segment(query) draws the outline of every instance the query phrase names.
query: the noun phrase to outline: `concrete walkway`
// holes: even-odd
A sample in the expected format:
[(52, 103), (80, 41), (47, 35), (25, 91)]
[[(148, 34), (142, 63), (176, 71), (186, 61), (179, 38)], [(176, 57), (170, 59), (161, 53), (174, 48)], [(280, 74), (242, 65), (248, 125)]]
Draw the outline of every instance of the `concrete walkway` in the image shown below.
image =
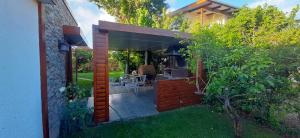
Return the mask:
[(135, 93), (131, 92), (116, 94), (111, 94), (109, 98), (110, 108), (110, 121), (124, 120), (129, 119), (140, 117), (149, 116), (154, 115), (159, 113), (156, 109), (154, 102), (154, 92), (152, 87), (147, 87), (142, 89), (139, 92)]

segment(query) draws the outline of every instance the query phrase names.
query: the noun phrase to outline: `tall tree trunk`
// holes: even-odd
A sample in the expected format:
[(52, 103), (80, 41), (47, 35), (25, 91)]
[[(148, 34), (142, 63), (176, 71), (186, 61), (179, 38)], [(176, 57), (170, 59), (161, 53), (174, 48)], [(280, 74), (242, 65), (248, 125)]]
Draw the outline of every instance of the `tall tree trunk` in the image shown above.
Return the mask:
[(242, 129), (240, 121), (240, 118), (239, 117), (235, 117), (234, 120), (234, 125), (235, 133), (235, 137), (240, 138), (242, 137)]
[(242, 129), (240, 119), (240, 117), (233, 107), (232, 107), (230, 103), (230, 99), (228, 95), (228, 92), (224, 92), (226, 93), (224, 97), (224, 108), (227, 113), (233, 122), (233, 124), (235, 131), (235, 137), (237, 138), (241, 138), (242, 136)]

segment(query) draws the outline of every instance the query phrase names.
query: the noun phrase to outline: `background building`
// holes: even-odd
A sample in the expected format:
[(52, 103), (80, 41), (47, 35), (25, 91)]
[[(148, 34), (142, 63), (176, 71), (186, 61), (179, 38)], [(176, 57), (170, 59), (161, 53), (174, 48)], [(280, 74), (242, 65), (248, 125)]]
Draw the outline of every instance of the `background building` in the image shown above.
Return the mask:
[(236, 7), (229, 5), (213, 0), (198, 0), (198, 1), (172, 12), (172, 15), (175, 15), (182, 14), (185, 19), (188, 19), (191, 24), (192, 25), (198, 23), (202, 24), (203, 25), (209, 25), (213, 23), (215, 23), (224, 24), (228, 19), (232, 17), (234, 12), (238, 10)]

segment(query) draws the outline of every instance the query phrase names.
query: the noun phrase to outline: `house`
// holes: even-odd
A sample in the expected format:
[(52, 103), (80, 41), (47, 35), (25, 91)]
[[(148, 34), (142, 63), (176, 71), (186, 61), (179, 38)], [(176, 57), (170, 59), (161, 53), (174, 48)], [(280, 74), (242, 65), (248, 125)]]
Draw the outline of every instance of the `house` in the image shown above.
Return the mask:
[(235, 7), (215, 0), (197, 0), (197, 1), (191, 4), (177, 10), (171, 13), (172, 16), (182, 14), (184, 18), (188, 20), (192, 25), (198, 23), (202, 24), (203, 25), (209, 25), (215, 23), (224, 24), (228, 19), (232, 17), (234, 12), (238, 10), (239, 9)]
[(0, 3), (0, 38), (1, 42), (0, 59), (1, 59), (0, 68), (0, 137), (6, 138), (13, 137), (22, 137), (35, 138), (48, 137), (55, 138), (59, 136), (60, 123), (65, 103), (64, 94), (60, 91), (66, 86), (68, 82), (72, 81), (71, 46), (87, 46), (76, 21), (72, 15), (65, 0), (2, 0)]

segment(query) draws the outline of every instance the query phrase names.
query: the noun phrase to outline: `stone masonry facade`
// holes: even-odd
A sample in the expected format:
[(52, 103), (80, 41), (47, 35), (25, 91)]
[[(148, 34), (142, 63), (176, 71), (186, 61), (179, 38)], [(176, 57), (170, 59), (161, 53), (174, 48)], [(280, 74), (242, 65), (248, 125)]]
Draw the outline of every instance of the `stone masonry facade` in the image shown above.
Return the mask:
[(45, 4), (44, 12), (46, 43), (46, 50), (47, 72), (47, 80), (48, 102), (48, 110), (49, 128), (49, 132), (50, 138), (55, 138), (59, 137), (60, 124), (63, 114), (64, 109), (66, 104), (65, 96), (59, 89), (66, 86), (66, 64), (65, 62), (66, 58), (66, 54), (60, 52), (58, 48), (58, 44), (59, 40), (64, 40), (63, 31), (63, 25), (78, 26), (70, 11), (66, 4), (65, 0), (54, 0), (55, 5)]

